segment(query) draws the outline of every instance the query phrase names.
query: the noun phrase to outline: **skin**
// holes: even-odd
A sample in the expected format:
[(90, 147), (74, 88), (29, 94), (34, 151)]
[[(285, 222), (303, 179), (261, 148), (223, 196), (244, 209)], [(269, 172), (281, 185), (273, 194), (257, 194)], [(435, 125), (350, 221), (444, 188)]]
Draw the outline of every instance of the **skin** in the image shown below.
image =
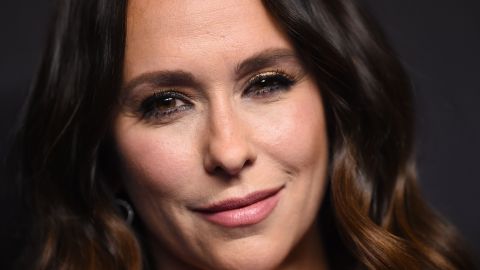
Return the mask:
[[(322, 200), (326, 182), (328, 147), (323, 107), (319, 89), (297, 59), (291, 44), (268, 15), (259, 1), (163, 1), (133, 0), (128, 4), (124, 78), (121, 108), (114, 122), (113, 133), (122, 163), (124, 187), (146, 229), (149, 248), (158, 269), (321, 269), (326, 267), (320, 239), (314, 222)], [(278, 203), (270, 215), (259, 223), (247, 226), (228, 228), (210, 222), (191, 209), (229, 198), (243, 197), (249, 193), (282, 186)], [(258, 74), (269, 75), (279, 73), (295, 81), (291, 86), (266, 87), (254, 92), (249, 84)], [(237, 69), (245, 60), (259, 55), (277, 59), (265, 65), (239, 73)], [(164, 90), (181, 94), (172, 98), (167, 102), (154, 102), (148, 113), (144, 113), (145, 102)], [(189, 73), (194, 82), (158, 80), (167, 71)], [(175, 112), (167, 114), (162, 113), (173, 108)]]

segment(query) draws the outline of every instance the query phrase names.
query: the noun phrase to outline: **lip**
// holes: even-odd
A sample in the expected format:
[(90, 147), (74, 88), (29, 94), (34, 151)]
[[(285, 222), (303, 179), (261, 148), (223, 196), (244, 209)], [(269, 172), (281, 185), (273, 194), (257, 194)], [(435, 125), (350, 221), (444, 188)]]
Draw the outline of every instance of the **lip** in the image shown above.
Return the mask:
[(208, 221), (218, 225), (231, 228), (236, 227), (247, 226), (256, 224), (267, 218), (274, 209), (278, 202), (279, 198), (279, 193), (285, 186), (254, 192), (244, 197), (238, 198), (232, 198), (213, 203), (207, 206), (194, 209), (193, 210)]

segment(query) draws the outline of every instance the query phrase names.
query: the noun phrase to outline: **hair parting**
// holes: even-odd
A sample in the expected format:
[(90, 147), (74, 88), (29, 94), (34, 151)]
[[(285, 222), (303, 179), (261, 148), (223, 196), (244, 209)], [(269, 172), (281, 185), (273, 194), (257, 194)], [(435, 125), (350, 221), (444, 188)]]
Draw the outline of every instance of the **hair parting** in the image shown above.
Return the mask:
[[(414, 114), (411, 82), (376, 23), (352, 0), (264, 0), (263, 4), (272, 18), (290, 40), (303, 64), (319, 86), (324, 104), (329, 141), (330, 165), (328, 190), (319, 215), (319, 219), (330, 268), (335, 269), (475, 269), (454, 229), (430, 209), (421, 197), (416, 182), (414, 143)], [(56, 269), (148, 269), (148, 253), (142, 246), (141, 224), (128, 225), (115, 208), (114, 201), (118, 176), (115, 167), (117, 157), (109, 133), (112, 120), (117, 108), (121, 86), (125, 41), (127, 0), (63, 0), (56, 2), (56, 11), (44, 56), (19, 129), (13, 158), (19, 179), (27, 193), (35, 224), (31, 245), (22, 260), (26, 268), (39, 270)]]

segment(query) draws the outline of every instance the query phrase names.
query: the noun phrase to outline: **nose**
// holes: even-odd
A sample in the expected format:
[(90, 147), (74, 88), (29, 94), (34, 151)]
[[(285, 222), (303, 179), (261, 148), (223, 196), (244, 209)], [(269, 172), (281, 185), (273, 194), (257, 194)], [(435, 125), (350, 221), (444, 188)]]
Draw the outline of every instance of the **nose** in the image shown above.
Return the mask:
[(212, 109), (209, 115), (208, 124), (208, 128), (206, 148), (204, 159), (204, 166), (206, 171), (211, 174), (215, 174), (230, 177), (238, 175), (244, 169), (249, 166), (253, 165), (256, 159), (256, 153), (253, 148), (249, 139), (248, 125), (242, 122), (232, 108), (227, 106), (223, 106), (220, 108)]

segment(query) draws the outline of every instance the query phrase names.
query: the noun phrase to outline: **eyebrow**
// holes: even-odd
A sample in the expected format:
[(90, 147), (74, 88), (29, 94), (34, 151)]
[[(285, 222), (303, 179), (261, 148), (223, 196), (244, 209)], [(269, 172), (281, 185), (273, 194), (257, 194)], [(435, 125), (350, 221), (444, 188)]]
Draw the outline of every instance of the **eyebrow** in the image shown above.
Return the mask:
[[(169, 86), (180, 86), (198, 88), (202, 88), (202, 84), (198, 81), (192, 73), (182, 70), (162, 70), (160, 71), (156, 71), (143, 73), (129, 81), (122, 87), (122, 93), (128, 95), (128, 93), (140, 85), (145, 84), (168, 87)], [(283, 61), (296, 60), (296, 55), (291, 49), (283, 48), (271, 48), (262, 51), (249, 57), (236, 65), (234, 72), (237, 80), (251, 73), (276, 64)]]
[(284, 48), (277, 48), (273, 49), (268, 49), (260, 52), (246, 59), (239, 63), (235, 69), (235, 72), (237, 79), (241, 78), (248, 74), (262, 69), (268, 67), (273, 66), (278, 63), (283, 61), (292, 60), (296, 60), (296, 55), (292, 50)]
[(180, 70), (165, 70), (163, 71), (156, 71), (143, 73), (126, 83), (122, 88), (122, 93), (128, 93), (140, 85), (145, 84), (150, 84), (160, 86), (174, 86), (197, 87), (201, 85), (195, 78), (192, 73)]

